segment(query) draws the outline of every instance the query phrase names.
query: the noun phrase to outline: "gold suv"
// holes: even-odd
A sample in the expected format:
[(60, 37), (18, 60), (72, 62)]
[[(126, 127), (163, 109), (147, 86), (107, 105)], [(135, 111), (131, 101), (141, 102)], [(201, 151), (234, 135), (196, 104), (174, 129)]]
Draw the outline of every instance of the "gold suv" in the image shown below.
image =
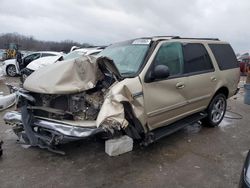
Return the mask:
[(217, 39), (203, 38), (164, 37), (156, 37), (142, 38), (116, 43), (109, 46), (96, 56), (84, 56), (63, 61), (54, 64), (32, 73), (23, 84), (23, 88), (18, 90), (19, 99), (18, 106), (19, 112), (7, 112), (4, 118), (7, 123), (14, 124), (15, 133), (31, 145), (54, 150), (57, 145), (95, 135), (107, 138), (125, 134), (146, 144), (150, 143), (162, 137), (172, 133), (191, 123), (201, 120), (205, 121), (207, 125), (216, 126), (222, 121), (226, 110), (226, 100), (237, 92), (237, 87), (240, 77), (240, 73), (236, 57), (230, 45)]

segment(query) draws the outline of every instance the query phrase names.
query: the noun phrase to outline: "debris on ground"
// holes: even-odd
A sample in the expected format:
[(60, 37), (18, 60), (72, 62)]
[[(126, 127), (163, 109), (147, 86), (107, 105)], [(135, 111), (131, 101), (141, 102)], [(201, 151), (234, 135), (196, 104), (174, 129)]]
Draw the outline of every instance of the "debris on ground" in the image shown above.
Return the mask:
[(105, 143), (105, 152), (110, 156), (115, 156), (132, 151), (133, 147), (133, 139), (127, 136), (123, 136), (118, 138), (107, 140)]

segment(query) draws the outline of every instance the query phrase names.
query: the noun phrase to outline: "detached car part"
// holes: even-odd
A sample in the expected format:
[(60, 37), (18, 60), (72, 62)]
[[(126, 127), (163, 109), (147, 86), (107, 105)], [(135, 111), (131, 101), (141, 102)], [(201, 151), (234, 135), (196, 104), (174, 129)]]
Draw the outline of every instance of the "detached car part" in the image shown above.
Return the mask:
[(2, 111), (12, 106), (16, 103), (16, 93), (12, 93), (8, 95), (4, 95), (6, 96), (0, 94), (0, 111)]

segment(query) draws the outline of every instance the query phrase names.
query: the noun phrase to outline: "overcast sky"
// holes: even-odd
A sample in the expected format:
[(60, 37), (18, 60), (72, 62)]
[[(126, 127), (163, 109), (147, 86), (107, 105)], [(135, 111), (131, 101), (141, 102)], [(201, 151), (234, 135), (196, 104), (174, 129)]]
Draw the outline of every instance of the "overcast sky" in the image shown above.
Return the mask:
[(236, 52), (250, 52), (250, 0), (165, 0), (67, 0), (0, 0), (0, 33), (15, 32), (26, 35), (31, 35), (38, 39), (45, 40), (59, 41), (67, 39), (73, 40), (79, 42), (87, 42), (93, 44), (109, 44), (115, 42), (144, 36), (165, 35), (176, 35), (188, 37), (217, 37), (223, 40), (229, 41), (232, 45)]

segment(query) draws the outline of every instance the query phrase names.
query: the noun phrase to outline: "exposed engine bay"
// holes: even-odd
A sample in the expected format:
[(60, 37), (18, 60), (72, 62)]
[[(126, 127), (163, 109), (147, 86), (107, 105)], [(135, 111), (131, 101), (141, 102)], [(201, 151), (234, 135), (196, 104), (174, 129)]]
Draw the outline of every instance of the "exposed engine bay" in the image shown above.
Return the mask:
[(112, 82), (108, 81), (108, 76), (106, 81), (105, 79), (98, 83), (96, 87), (90, 90), (85, 91), (75, 94), (60, 95), (52, 94), (42, 94), (32, 93), (32, 95), (35, 99), (35, 103), (28, 106), (28, 109), (32, 109), (35, 116), (39, 116), (59, 120), (96, 120), (97, 116), (102, 105), (104, 100), (104, 97), (109, 87)]
[[(105, 95), (108, 91), (110, 86), (117, 80), (116, 76), (112, 74), (112, 72), (105, 66), (98, 66), (97, 73), (97, 79), (96, 83), (90, 89), (75, 93), (63, 94), (46, 94), (33, 92), (29, 93), (35, 100), (35, 102), (29, 102), (27, 108), (33, 111), (33, 114), (36, 116), (44, 117), (52, 119), (61, 120), (73, 120), (77, 121), (86, 120), (96, 120), (98, 114), (103, 103)], [(108, 61), (112, 61), (107, 59), (104, 60)]]

